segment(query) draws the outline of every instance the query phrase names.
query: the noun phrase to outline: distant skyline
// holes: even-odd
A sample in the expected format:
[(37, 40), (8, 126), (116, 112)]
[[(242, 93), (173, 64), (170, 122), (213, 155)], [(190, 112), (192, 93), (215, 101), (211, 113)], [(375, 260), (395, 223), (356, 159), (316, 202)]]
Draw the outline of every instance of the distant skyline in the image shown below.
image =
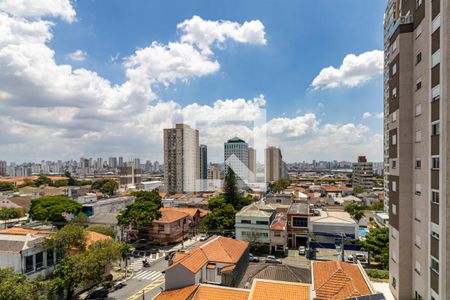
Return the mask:
[[(93, 1), (41, 0), (24, 10), (24, 0), (5, 0), (0, 3), (0, 135), (0, 160), (11, 162), (76, 159), (82, 156), (93, 157), (123, 156), (163, 162), (162, 129), (171, 127), (179, 121), (189, 124), (200, 130), (200, 143), (208, 145), (208, 156), (213, 163), (223, 161), (223, 142), (236, 135), (253, 144), (253, 130), (267, 130), (268, 144), (280, 147), (285, 161), (342, 160), (355, 161), (358, 155), (366, 155), (370, 161), (382, 161), (383, 33), (383, 15), (386, 1), (295, 1), (271, 2), (183, 1)], [(267, 124), (253, 128), (252, 123), (265, 113)]]

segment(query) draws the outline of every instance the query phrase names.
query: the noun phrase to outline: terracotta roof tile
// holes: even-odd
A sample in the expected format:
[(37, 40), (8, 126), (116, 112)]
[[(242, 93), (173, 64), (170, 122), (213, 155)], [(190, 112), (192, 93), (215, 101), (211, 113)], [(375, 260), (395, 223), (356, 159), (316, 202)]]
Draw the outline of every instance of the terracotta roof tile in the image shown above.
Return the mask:
[(4, 234), (21, 235), (25, 235), (29, 234), (33, 235), (44, 234), (49, 234), (53, 232), (42, 230), (40, 230), (28, 228), (17, 228), (13, 227), (11, 228), (0, 230), (0, 234)]
[(182, 288), (173, 290), (164, 291), (162, 292), (154, 298), (152, 299), (157, 300), (183, 300), (190, 299), (190, 298), (197, 289), (198, 287), (199, 286), (193, 285)]
[(188, 216), (188, 214), (187, 213), (171, 209), (166, 209), (168, 210), (161, 210), (161, 216), (158, 220), (154, 220), (155, 223), (169, 223), (174, 222), (178, 220), (182, 219)]
[(89, 246), (94, 243), (98, 241), (108, 240), (112, 240), (113, 239), (109, 236), (99, 233), (92, 231), (87, 231), (86, 236), (86, 246)]
[(249, 291), (244, 290), (240, 289), (223, 287), (216, 286), (212, 286), (200, 285), (192, 299), (193, 300), (248, 300)]
[(371, 291), (358, 266), (359, 265), (342, 262), (333, 261), (325, 262), (313, 261), (313, 267), (314, 287), (317, 299), (342, 299), (357, 296), (369, 295), (373, 293)]
[(195, 215), (198, 211), (200, 215), (200, 212), (198, 208), (189, 208), (175, 207), (171, 208), (167, 207), (163, 207), (159, 209), (161, 210), (159, 211), (176, 211), (185, 213), (191, 216), (191, 217), (195, 216)]
[(267, 280), (255, 279), (252, 285), (249, 300), (264, 300), (268, 299), (291, 300), (309, 300), (311, 295), (310, 286), (309, 284), (280, 281)]

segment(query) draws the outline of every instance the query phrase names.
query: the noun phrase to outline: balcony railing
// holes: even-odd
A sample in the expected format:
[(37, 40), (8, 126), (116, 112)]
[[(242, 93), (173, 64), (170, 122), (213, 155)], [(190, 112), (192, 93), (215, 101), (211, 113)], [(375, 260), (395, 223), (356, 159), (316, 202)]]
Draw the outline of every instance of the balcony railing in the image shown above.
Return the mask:
[(392, 36), (400, 25), (413, 23), (413, 16), (411, 15), (407, 15), (409, 16), (402, 16), (392, 23), (388, 29), (387, 36), (388, 34), (388, 38), (391, 38)]

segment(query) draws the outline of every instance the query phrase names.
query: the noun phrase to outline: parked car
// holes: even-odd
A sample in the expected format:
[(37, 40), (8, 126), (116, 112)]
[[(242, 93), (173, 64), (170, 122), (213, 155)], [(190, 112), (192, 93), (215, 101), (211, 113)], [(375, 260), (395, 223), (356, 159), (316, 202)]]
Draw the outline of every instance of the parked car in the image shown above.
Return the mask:
[(363, 253), (357, 253), (353, 255), (351, 253), (348, 257), (348, 261), (352, 261), (353, 263), (355, 257), (357, 259), (355, 260), (362, 261), (366, 261), (366, 255)]
[(258, 262), (260, 261), (258, 257), (254, 256), (252, 255), (254, 254), (249, 254), (249, 261), (252, 262)]
[(304, 246), (300, 246), (299, 249), (299, 255), (306, 255), (306, 247)]
[(267, 263), (282, 264), (282, 262), (279, 258), (278, 260), (275, 256), (268, 255), (270, 256), (267, 256), (265, 262)]
[(206, 241), (208, 238), (208, 236), (206, 235), (201, 235), (199, 239), (199, 241)]

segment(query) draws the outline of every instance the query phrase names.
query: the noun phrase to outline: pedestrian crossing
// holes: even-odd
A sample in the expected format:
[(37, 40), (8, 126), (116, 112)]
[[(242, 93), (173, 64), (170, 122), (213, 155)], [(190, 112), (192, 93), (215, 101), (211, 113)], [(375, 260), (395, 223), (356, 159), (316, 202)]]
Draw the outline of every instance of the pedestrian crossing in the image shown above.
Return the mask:
[(143, 262), (142, 262), (145, 258), (150, 263), (161, 258), (165, 256), (165, 253), (163, 252), (157, 252), (159, 253), (155, 253), (148, 255), (150, 256), (145, 256), (138, 258), (135, 259), (129, 266), (130, 269), (136, 271), (137, 271), (141, 270), (143, 266)]
[(163, 275), (160, 271), (142, 270), (135, 274), (134, 279), (143, 280), (147, 280), (152, 281), (157, 279), (163, 276)]

